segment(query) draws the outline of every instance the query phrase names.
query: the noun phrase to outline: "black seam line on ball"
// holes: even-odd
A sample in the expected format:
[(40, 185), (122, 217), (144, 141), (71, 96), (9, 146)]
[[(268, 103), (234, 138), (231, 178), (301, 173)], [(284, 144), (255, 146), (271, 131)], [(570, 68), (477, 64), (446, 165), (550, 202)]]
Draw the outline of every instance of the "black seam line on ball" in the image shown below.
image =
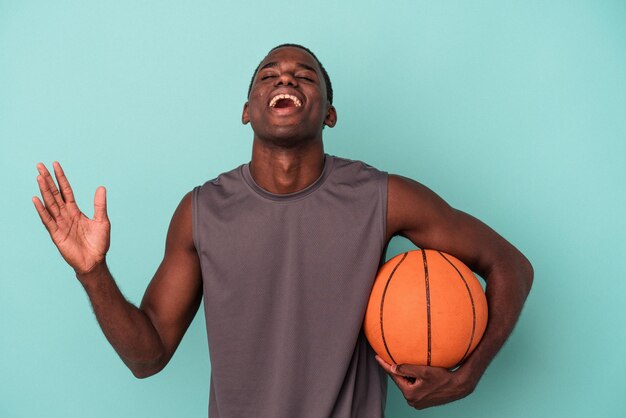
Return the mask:
[(469, 343), (464, 354), (457, 364), (457, 366), (465, 360), (469, 353), (475, 335), (476, 321), (476, 316), (475, 305), (471, 290), (464, 276), (458, 269), (442, 252), (438, 251), (441, 256), (454, 268), (463, 282), (468, 293), (469, 298), (471, 303), (472, 311), (472, 329)]
[(383, 293), (381, 300), (380, 311), (380, 324), (382, 340), (387, 353), (395, 365), (397, 364), (395, 360), (391, 354), (387, 343), (385, 337), (383, 323), (383, 310), (386, 294), (391, 280), (399, 266), (404, 261), (408, 254), (408, 252), (405, 252), (400, 260), (394, 268), (390, 274), (389, 278), (387, 280)]
[(425, 291), (426, 300), (427, 318), (427, 365), (430, 366), (431, 364), (431, 352), (432, 342), (431, 319), (430, 292), (429, 285), (429, 277), (428, 270), (427, 257), (425, 251), (421, 249), (424, 267)]

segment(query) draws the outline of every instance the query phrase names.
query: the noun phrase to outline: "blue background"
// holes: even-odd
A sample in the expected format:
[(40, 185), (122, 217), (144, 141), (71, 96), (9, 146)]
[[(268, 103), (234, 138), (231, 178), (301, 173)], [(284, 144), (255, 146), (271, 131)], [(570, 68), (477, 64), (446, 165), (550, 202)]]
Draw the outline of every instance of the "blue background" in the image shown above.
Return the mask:
[[(239, 121), (252, 71), (270, 48), (282, 42), (300, 42), (317, 53), (332, 77), (339, 119), (337, 128), (324, 130), (327, 153), (363, 160), (383, 170), (415, 178), (436, 191), (451, 204), (484, 220), (528, 255), (536, 269), (535, 284), (518, 326), (471, 396), (449, 405), (424, 411), (411, 410), (391, 383), (387, 412), (389, 417), (626, 417), (625, 374), (626, 331), (624, 326), (626, 203), (626, 1), (346, 1), (342, 2), (144, 1), (0, 1), (0, 336), (0, 417), (174, 417), (206, 415), (210, 372), (203, 314), (197, 316), (172, 361), (161, 374), (146, 380), (135, 380), (110, 347), (97, 326), (83, 290), (53, 247), (32, 206), (31, 197), (37, 193), (35, 163), (62, 161), (83, 210), (91, 217), (93, 193), (98, 185), (107, 185), (113, 237), (108, 263), (126, 297), (137, 304), (162, 255), (167, 224), (181, 197), (194, 186), (250, 159), (252, 132)], [(405, 249), (407, 242), (395, 241), (391, 253)]]

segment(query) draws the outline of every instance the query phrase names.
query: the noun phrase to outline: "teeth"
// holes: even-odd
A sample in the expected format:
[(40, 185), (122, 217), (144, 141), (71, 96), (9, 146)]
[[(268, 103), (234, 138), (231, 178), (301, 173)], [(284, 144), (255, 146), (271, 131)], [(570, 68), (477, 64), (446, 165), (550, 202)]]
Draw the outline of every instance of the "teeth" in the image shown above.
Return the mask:
[(280, 94), (274, 97), (273, 97), (269, 104), (269, 106), (273, 108), (279, 100), (284, 99), (288, 99), (293, 101), (296, 107), (301, 107), (301, 101), (296, 97), (292, 95), (288, 94)]

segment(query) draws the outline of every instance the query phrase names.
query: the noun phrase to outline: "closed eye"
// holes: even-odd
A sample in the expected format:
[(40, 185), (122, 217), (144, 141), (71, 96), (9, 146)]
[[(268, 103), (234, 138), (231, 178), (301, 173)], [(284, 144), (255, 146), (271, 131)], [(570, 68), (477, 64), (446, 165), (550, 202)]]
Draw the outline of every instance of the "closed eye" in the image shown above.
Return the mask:
[(316, 79), (315, 76), (308, 71), (299, 71), (301, 72), (297, 72), (295, 75), (296, 78), (306, 80), (311, 82), (315, 82)]

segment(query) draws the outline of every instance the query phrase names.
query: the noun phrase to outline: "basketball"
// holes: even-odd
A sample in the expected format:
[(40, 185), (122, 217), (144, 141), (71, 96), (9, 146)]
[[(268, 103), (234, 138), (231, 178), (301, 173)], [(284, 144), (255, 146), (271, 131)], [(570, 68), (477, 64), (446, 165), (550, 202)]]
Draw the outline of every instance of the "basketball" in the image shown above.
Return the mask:
[(375, 352), (389, 364), (410, 364), (454, 368), (464, 361), (478, 344), (485, 330), (488, 317), (487, 301), (479, 280), (467, 266), (451, 255), (438, 251), (426, 249), (410, 251), (397, 255), (384, 264), (379, 270), (372, 289), (364, 321), (364, 333)]

